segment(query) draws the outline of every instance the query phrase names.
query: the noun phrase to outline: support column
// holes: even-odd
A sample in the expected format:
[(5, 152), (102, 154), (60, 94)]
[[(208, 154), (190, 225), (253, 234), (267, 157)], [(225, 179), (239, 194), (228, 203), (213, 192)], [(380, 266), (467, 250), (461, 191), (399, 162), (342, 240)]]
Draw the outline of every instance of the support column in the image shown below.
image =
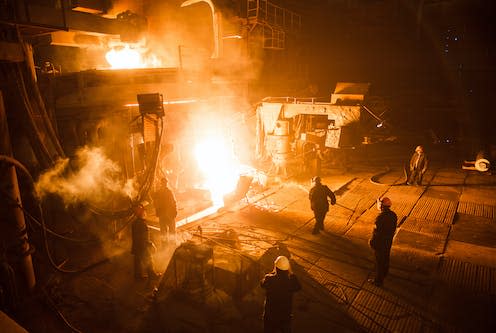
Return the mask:
[[(34, 289), (36, 282), (31, 254), (31, 248), (28, 239), (27, 230), (23, 212), (21, 208), (22, 204), (15, 165), (0, 162), (0, 180), (1, 196), (8, 195), (12, 200), (6, 198), (0, 202), (0, 234), (2, 238), (2, 242), (7, 246), (7, 250), (13, 249), (13, 253), (16, 257), (15, 272), (21, 272), (24, 285), (29, 292)], [(12, 157), (12, 150), (8, 127), (7, 118), (4, 106), (2, 93), (0, 91), (0, 155)]]

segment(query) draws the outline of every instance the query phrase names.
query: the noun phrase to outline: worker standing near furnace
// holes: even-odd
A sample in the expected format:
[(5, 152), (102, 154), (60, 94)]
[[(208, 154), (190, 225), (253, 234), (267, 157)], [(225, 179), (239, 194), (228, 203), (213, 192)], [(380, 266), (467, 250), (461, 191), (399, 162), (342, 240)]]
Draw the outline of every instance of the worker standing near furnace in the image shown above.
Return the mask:
[(377, 207), (380, 211), (379, 215), (376, 217), (374, 229), (369, 244), (374, 251), (376, 262), (376, 275), (374, 279), (368, 280), (378, 286), (382, 286), (384, 280), (389, 270), (390, 253), (393, 239), (397, 225), (397, 216), (391, 209), (392, 201), (387, 197), (377, 200)]
[(407, 182), (408, 185), (421, 185), (423, 177), (428, 167), (428, 160), (423, 147), (419, 145), (416, 148), (410, 160), (409, 165), (409, 172)]
[(159, 220), (161, 239), (163, 245), (170, 243), (172, 240), (175, 244), (176, 236), (176, 227), (177, 205), (175, 197), (172, 191), (168, 186), (168, 182), (167, 178), (163, 177), (159, 181), (156, 190), (152, 195), (154, 205), (157, 216)]
[(311, 208), (314, 213), (315, 220), (315, 224), (313, 229), (312, 234), (318, 234), (321, 230), (324, 231), (324, 222), (326, 215), (329, 210), (329, 203), (328, 199), (332, 200), (331, 201), (331, 205), (336, 205), (336, 198), (334, 193), (330, 189), (327, 185), (322, 184), (321, 179), (318, 175), (312, 178), (313, 187), (309, 190), (309, 197)]
[(291, 333), (292, 303), (293, 294), (302, 288), (296, 276), (290, 271), (290, 263), (287, 257), (283, 256), (278, 256), (274, 262), (274, 268), (272, 272), (265, 275), (261, 282), (261, 286), (266, 292), (263, 317), (264, 323), (264, 333), (280, 332), (285, 333)]
[(134, 275), (136, 280), (140, 280), (144, 277), (143, 272), (145, 271), (149, 280), (159, 277), (155, 271), (152, 256), (152, 251), (155, 247), (152, 241), (150, 240), (148, 226), (144, 218), (145, 216), (145, 208), (143, 204), (138, 204), (134, 209), (135, 218), (132, 223), (132, 245), (131, 252), (134, 256)]

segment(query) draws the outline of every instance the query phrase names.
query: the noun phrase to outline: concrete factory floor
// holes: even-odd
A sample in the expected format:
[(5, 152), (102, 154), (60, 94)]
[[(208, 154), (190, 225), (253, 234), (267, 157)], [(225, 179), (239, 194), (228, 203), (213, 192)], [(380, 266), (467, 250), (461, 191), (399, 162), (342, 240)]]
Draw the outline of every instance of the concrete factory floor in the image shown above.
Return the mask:
[[(218, 308), (214, 313), (202, 313), (202, 307), (189, 304), (183, 299), (169, 297), (174, 288), (171, 259), (180, 241), (200, 242), (224, 248), (224, 254), (214, 249), (214, 266), (225, 267), (224, 271), (243, 271), (243, 267), (232, 268), (233, 263), (226, 259), (225, 249), (232, 245), (232, 253), (241, 253), (259, 263), (257, 280), (271, 270), (270, 261), (278, 252), (290, 255), (293, 269), (302, 282), (303, 288), (294, 298), (294, 332), (496, 332), (496, 175), (461, 170), (461, 163), (466, 156), (459, 158), (455, 149), (448, 146), (427, 147), (431, 165), (424, 180), (425, 186), (403, 185), (403, 164), (409, 157), (414, 146), (385, 144), (360, 148), (349, 156), (347, 171), (331, 167), (323, 169), (323, 182), (336, 192), (338, 204), (331, 207), (325, 222), (325, 231), (317, 235), (310, 233), (314, 222), (308, 201), (309, 179), (294, 176), (281, 180), (274, 179), (263, 192), (251, 193), (236, 205), (180, 227), (178, 244), (161, 247), (155, 256), (156, 267), (163, 273), (162, 280), (137, 282), (133, 279), (132, 260), (125, 237), (111, 245), (117, 253), (107, 262), (71, 278), (64, 278), (60, 281), (58, 298), (54, 301), (58, 310), (73, 327), (83, 332), (262, 332), (263, 291), (257, 286), (234, 300), (231, 312)], [(390, 196), (399, 224), (392, 249), (390, 274), (381, 289), (366, 281), (373, 276), (374, 261), (368, 242), (376, 215), (375, 200), (381, 196)], [(62, 332), (71, 331), (55, 320), (39, 319), (24, 325), (31, 332), (55, 332), (55, 325)], [(210, 279), (216, 290), (223, 290), (221, 274)]]

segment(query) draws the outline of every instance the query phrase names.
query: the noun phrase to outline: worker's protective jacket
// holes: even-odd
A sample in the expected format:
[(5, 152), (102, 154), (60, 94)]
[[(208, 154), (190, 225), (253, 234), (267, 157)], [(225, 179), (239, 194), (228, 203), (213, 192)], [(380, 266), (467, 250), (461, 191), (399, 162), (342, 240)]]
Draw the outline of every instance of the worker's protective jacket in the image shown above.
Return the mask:
[(132, 224), (132, 244), (131, 253), (138, 256), (142, 256), (150, 252), (151, 242), (149, 236), (148, 226), (143, 218), (137, 217)]
[(418, 152), (414, 152), (410, 160), (410, 171), (418, 170), (421, 174), (425, 173), (428, 167), (428, 160), (426, 154), (424, 153), (419, 154)]
[(264, 312), (264, 320), (273, 320), (277, 321), (282, 320), (288, 320), (291, 318), (292, 310), (292, 301), (293, 293), (301, 289), (301, 285), (295, 275), (291, 274), (287, 271), (276, 270), (276, 273), (270, 273), (265, 275), (261, 282), (261, 287), (266, 290), (266, 294)]
[(327, 185), (315, 184), (311, 189), (309, 193), (309, 198), (311, 205), (311, 209), (314, 211), (327, 212), (329, 209), (329, 205), (328, 198), (331, 199), (331, 203), (333, 206), (336, 202), (336, 198), (334, 194)]
[(373, 231), (372, 237), (370, 240), (370, 246), (375, 250), (389, 250), (392, 244), (392, 240), (397, 226), (397, 216), (394, 212), (387, 208), (384, 208), (382, 212), (378, 215), (375, 221), (375, 227)]
[(163, 186), (154, 192), (152, 197), (157, 217), (163, 217), (169, 219), (175, 219), (177, 215), (177, 206), (175, 197), (172, 191), (166, 186)]

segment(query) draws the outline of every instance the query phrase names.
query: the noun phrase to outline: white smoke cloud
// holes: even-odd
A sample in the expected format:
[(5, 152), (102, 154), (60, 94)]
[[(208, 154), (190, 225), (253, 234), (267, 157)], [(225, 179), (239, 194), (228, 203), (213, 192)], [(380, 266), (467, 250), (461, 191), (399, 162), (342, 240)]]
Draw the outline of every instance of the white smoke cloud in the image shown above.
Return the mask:
[[(117, 197), (131, 197), (136, 195), (132, 180), (123, 181), (119, 166), (113, 161), (106, 157), (101, 148), (94, 148), (84, 147), (77, 151), (75, 159), (71, 161), (68, 159), (59, 160), (57, 164), (51, 169), (43, 173), (39, 178), (35, 186), (37, 194), (42, 197), (48, 194), (55, 194), (61, 197), (66, 204), (79, 202), (102, 203)], [(73, 167), (69, 169), (69, 162)]]

